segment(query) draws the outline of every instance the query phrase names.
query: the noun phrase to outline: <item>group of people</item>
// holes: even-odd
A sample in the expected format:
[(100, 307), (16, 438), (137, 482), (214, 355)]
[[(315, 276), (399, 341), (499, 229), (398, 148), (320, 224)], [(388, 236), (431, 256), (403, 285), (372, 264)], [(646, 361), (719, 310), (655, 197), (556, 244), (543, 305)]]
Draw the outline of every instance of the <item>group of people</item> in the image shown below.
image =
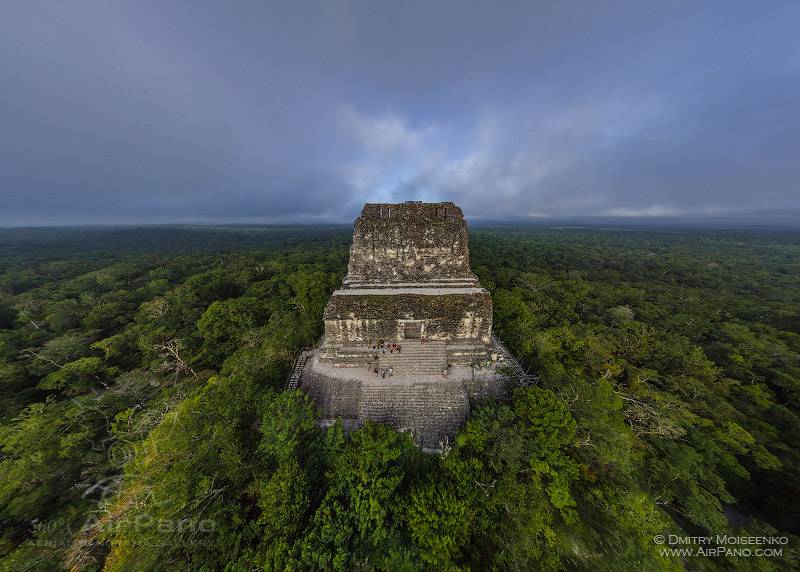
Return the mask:
[[(381, 339), (378, 340), (370, 342), (370, 348), (386, 355), (387, 351), (391, 354), (395, 352), (400, 353), (402, 345), (394, 342), (386, 343)], [(391, 377), (393, 373), (393, 367), (384, 367), (380, 368), (375, 366), (372, 371), (376, 377), (383, 379), (387, 377)], [(447, 364), (447, 366), (443, 369), (442, 374), (443, 378), (449, 376), (450, 372), (451, 364)], [(378, 352), (374, 353), (374, 360), (377, 362), (379, 358)], [(422, 342), (426, 342), (429, 340), (424, 336), (420, 338)]]
[(372, 343), (371, 346), (373, 350), (380, 350), (384, 355), (388, 350), (390, 354), (396, 352), (400, 353), (401, 349), (401, 345), (397, 343), (387, 343), (385, 344), (383, 340), (379, 340), (375, 343)]
[(393, 367), (379, 368), (376, 367), (372, 370), (376, 377), (380, 377), (384, 380), (387, 376), (391, 376), (393, 373)]

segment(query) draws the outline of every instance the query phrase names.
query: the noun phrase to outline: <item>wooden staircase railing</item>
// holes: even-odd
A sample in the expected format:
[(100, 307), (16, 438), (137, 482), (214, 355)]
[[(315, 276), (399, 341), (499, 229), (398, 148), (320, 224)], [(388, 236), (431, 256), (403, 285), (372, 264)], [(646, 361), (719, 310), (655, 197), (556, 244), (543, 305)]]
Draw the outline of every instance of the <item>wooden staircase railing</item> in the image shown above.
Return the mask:
[(286, 382), (286, 389), (291, 390), (296, 389), (299, 385), (303, 370), (307, 361), (313, 353), (313, 347), (304, 347), (298, 355), (294, 363)]

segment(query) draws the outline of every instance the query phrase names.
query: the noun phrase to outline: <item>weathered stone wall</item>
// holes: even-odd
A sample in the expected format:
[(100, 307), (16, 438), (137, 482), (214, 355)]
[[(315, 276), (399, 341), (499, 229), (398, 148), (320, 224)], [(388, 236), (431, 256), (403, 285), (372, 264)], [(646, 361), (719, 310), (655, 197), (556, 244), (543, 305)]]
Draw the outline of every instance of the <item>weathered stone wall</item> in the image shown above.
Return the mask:
[(302, 388), (314, 399), (324, 418), (359, 419), (359, 405), (361, 401), (362, 384), (359, 380), (330, 378), (319, 374), (310, 367), (303, 373)]
[(477, 281), (469, 266), (469, 251), (467, 227), (461, 209), (452, 203), (420, 203), (410, 202), (398, 204), (367, 204), (355, 224), (346, 284), (371, 283), (389, 284), (454, 280)]
[(455, 436), (465, 422), (470, 410), (470, 401), (464, 381), (444, 380), (398, 384), (391, 381), (379, 382), (365, 382), (352, 379), (329, 377), (317, 371), (311, 366), (304, 372), (302, 387), (315, 401), (324, 420), (340, 419), (346, 423), (356, 421), (361, 425), (366, 419), (387, 424), (398, 430), (412, 432), (415, 443), (422, 447), (437, 449), (447, 439), (451, 444)]
[(492, 304), (490, 295), (486, 290), (477, 288), (451, 289), (453, 293), (437, 294), (426, 294), (404, 293), (392, 295), (360, 294), (348, 294), (338, 290), (331, 298), (324, 313), (325, 331), (325, 345), (329, 347), (342, 346), (364, 346), (375, 340), (398, 341), (403, 340), (403, 322), (407, 320), (419, 320), (423, 322), (423, 334), (430, 339), (464, 343), (489, 344), (492, 324)]
[(371, 420), (387, 424), (399, 430), (410, 431), (416, 443), (421, 447), (439, 449), (447, 441), (452, 444), (455, 436), (464, 425), (469, 414), (469, 400), (463, 382), (444, 381), (436, 383), (419, 383), (399, 387), (371, 385), (363, 385), (359, 405), (359, 418)]
[[(386, 423), (402, 431), (412, 431), (415, 442), (425, 448), (438, 449), (464, 425), (470, 409), (470, 397), (480, 401), (504, 395), (502, 386), (493, 380), (495, 353), (492, 349), (492, 303), (490, 293), (481, 287), (470, 268), (467, 227), (461, 209), (450, 202), (427, 204), (413, 202), (398, 204), (367, 204), (356, 222), (347, 275), (342, 288), (333, 293), (324, 312), (325, 337), (322, 346), (301, 375), (301, 387), (313, 397), (321, 410), (323, 427), (334, 419), (342, 419), (347, 427), (356, 427), (367, 420)], [(410, 337), (426, 336), (428, 342), (405, 342), (402, 354), (375, 352), (371, 347), (377, 340), (403, 342), (407, 332)], [(387, 365), (397, 371), (388, 379), (372, 378), (373, 368)]]

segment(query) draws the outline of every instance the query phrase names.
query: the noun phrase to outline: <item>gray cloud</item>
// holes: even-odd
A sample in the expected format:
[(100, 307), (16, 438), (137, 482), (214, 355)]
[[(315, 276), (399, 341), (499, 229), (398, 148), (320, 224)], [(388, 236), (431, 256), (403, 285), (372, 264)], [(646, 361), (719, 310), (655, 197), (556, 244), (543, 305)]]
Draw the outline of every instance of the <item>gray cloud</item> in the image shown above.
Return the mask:
[(751, 3), (602, 3), (462, 2), (410, 3), (336, 2), (273, 4), (258, 2), (20, 2), (5, 8), (0, 29), (0, 225), (196, 221), (349, 220), (367, 200), (450, 199), (462, 204), (469, 215), (489, 218), (599, 215), (656, 217), (689, 215), (782, 218), (800, 215), (800, 111), (800, 41), (795, 29), (800, 13), (797, 2)]

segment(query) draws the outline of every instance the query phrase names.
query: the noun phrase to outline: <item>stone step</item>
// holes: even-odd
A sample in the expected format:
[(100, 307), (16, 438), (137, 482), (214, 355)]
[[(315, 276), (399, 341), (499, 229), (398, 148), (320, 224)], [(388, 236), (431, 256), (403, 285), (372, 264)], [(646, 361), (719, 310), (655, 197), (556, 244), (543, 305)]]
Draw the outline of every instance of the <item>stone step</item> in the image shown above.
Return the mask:
[(393, 352), (395, 353), (378, 354), (379, 359), (389, 358), (393, 359), (402, 358), (415, 358), (438, 357), (440, 356), (444, 358), (447, 354), (443, 350), (438, 352), (399, 352), (401, 353)]
[(403, 352), (399, 353), (378, 355), (379, 359), (400, 360), (407, 360), (417, 358), (446, 358), (446, 352), (414, 353), (408, 353)]
[(446, 355), (442, 353), (443, 354), (417, 355), (395, 355), (379, 356), (379, 361), (398, 363), (412, 363), (416, 361), (421, 361), (425, 362), (432, 361), (440, 361), (446, 364)]
[(463, 384), (447, 382), (436, 382), (395, 385), (388, 381), (384, 384), (366, 384), (362, 385), (358, 408), (359, 419), (369, 419), (388, 424), (400, 430), (411, 430), (415, 436), (424, 438), (423, 446), (435, 448), (447, 437), (451, 438), (464, 423), (469, 411), (469, 401)]
[(401, 351), (392, 350), (374, 349), (370, 347), (342, 347), (336, 349), (335, 356), (330, 360), (336, 367), (355, 368), (364, 367), (370, 369), (392, 367), (395, 375), (441, 375), (448, 363), (447, 346), (445, 342), (437, 340), (428, 342), (408, 341), (401, 343)]
[(412, 375), (416, 374), (429, 375), (438, 375), (442, 373), (447, 364), (446, 356), (443, 353), (438, 355), (418, 356), (399, 355), (383, 356), (378, 360), (378, 368), (393, 367), (394, 374), (403, 375)]
[(446, 355), (447, 352), (443, 349), (415, 350), (410, 350), (402, 349), (401, 351), (381, 352), (377, 354), (381, 357), (385, 356), (410, 355), (416, 356), (433, 355)]

